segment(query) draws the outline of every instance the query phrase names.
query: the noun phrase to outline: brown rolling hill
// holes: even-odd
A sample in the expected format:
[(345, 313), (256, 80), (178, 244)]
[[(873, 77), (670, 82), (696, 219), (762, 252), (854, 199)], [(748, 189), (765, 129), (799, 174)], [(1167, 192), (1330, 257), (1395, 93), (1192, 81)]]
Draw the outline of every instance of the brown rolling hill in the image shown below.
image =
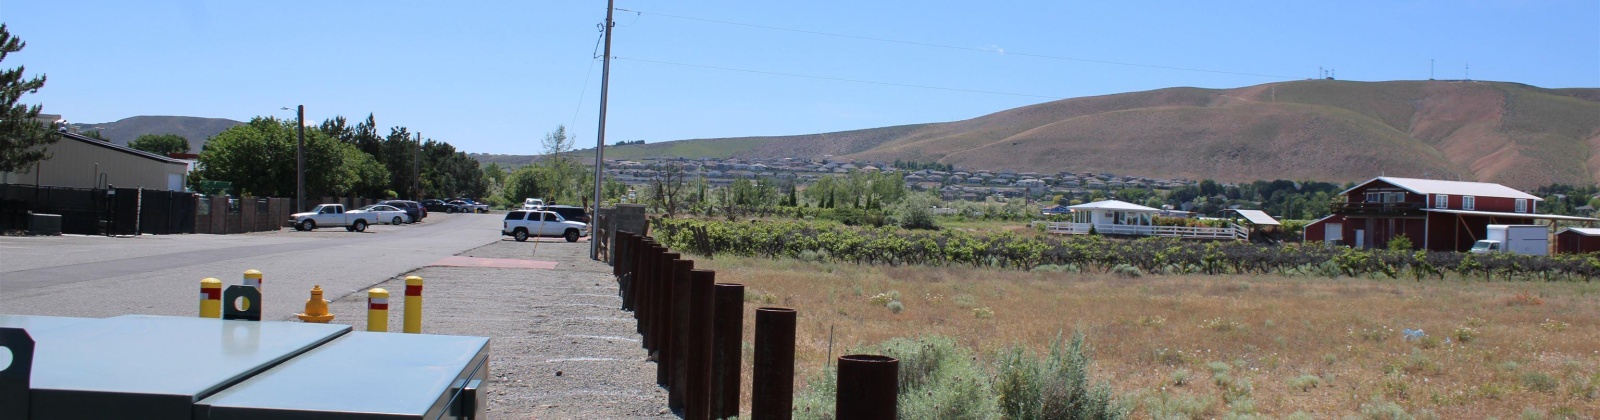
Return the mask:
[(96, 130), (114, 143), (125, 145), (143, 135), (150, 134), (174, 134), (186, 137), (191, 147), (191, 152), (198, 153), (209, 138), (218, 134), (227, 129), (245, 123), (228, 119), (175, 116), (135, 116), (112, 122), (93, 124), (77, 124), (79, 131)]
[(688, 140), (608, 149), (607, 157), (708, 155), (704, 150), (718, 150), (717, 155), (737, 157), (818, 157), (826, 154), (866, 161), (938, 161), (968, 168), (1044, 172), (1099, 172), (1167, 178), (1212, 179), (1234, 182), (1268, 179), (1295, 179), (1346, 182), (1382, 175), (1489, 181), (1526, 189), (1552, 183), (1594, 185), (1600, 173), (1600, 88), (1549, 89), (1508, 82), (1450, 81), (1357, 82), (1328, 80), (1303, 80), (1229, 89), (1177, 88), (1061, 100), (1003, 111), (963, 121), (890, 127), (811, 135)]

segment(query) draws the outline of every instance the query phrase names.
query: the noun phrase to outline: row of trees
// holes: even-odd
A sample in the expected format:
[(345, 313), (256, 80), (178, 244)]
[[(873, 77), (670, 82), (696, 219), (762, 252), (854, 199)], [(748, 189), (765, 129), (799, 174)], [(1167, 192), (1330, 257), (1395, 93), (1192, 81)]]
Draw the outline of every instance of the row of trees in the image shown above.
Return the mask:
[[(305, 181), (307, 193), (310, 197), (333, 196), (392, 197), (415, 199), (422, 197), (480, 197), (488, 190), (488, 180), (476, 161), (447, 143), (415, 136), (404, 126), (391, 127), (387, 135), (380, 136), (374, 117), (369, 114), (365, 121), (352, 126), (341, 116), (326, 120), (321, 125), (305, 130)], [(246, 124), (231, 128), (210, 139), (198, 157), (198, 170), (191, 174), (191, 186), (201, 180), (231, 182), (238, 194), (287, 197), (295, 195), (297, 130), (294, 122), (270, 117), (256, 117)]]

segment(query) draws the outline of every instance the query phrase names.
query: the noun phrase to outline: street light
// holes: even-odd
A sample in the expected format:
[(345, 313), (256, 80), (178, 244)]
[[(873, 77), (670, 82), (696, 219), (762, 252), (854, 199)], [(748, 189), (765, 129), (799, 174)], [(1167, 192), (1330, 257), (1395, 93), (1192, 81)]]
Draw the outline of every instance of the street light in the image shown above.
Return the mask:
[[(303, 200), (305, 188), (304, 183), (305, 164), (304, 161), (304, 105), (297, 105), (297, 148), (296, 152), (297, 168), (295, 207), (295, 212), (305, 211)], [(289, 107), (282, 107), (281, 110), (289, 110)]]

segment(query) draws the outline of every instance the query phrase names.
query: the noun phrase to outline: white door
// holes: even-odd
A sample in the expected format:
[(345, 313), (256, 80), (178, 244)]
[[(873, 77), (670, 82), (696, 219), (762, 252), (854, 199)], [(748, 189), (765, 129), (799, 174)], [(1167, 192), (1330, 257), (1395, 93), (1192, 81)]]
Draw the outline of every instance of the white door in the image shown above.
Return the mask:
[(1358, 229), (1354, 231), (1354, 247), (1358, 249), (1364, 248), (1364, 230)]
[(1342, 223), (1327, 223), (1325, 226), (1325, 236), (1324, 240), (1328, 242), (1339, 241), (1340, 243), (1344, 243), (1342, 232)]
[(183, 191), (183, 179), (182, 175), (178, 174), (168, 174), (168, 191)]

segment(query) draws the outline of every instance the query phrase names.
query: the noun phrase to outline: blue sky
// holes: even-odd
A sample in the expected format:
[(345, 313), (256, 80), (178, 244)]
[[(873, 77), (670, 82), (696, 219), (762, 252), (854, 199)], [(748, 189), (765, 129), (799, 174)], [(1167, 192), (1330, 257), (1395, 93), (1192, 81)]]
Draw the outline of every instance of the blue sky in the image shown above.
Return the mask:
[[(1226, 88), (1316, 77), (1319, 67), (1332, 68), (1339, 79), (1371, 81), (1427, 79), (1431, 59), (1439, 79), (1470, 78), (1524, 83), (1544, 87), (1600, 87), (1600, 0), (1249, 2), (1138, 1), (880, 2), (816, 0), (793, 2), (619, 0), (614, 41), (607, 142), (814, 133), (928, 122), (955, 121), (1049, 100), (1184, 86)], [(543, 134), (565, 124), (582, 147), (594, 145), (601, 67), (595, 51), (605, 7), (604, 1), (423, 2), (419, 1), (0, 1), (0, 20), (29, 46), (0, 63), (50, 77), (44, 89), (23, 99), (79, 123), (107, 122), (136, 115), (178, 115), (246, 120), (257, 115), (294, 116), (280, 107), (305, 104), (310, 122), (341, 114), (354, 120), (375, 112), (380, 127), (403, 125), (468, 152), (536, 154)]]

